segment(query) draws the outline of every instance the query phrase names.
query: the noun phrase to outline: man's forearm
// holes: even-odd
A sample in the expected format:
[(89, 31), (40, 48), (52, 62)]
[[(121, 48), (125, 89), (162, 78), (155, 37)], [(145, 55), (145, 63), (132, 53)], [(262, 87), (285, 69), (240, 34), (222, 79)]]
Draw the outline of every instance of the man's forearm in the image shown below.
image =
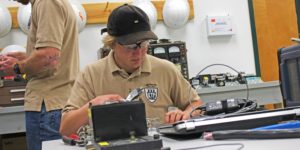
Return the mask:
[(28, 57), (28, 58), (18, 62), (20, 69), (21, 73), (25, 73), (31, 76), (33, 76), (45, 71), (53, 69), (58, 66), (60, 55), (60, 51), (54, 48), (42, 48), (44, 49), (36, 50)]
[(86, 124), (88, 124), (88, 111), (89, 107), (87, 103), (86, 105), (85, 105), (79, 109), (68, 111), (70, 112), (64, 112), (62, 116), (60, 127), (60, 133), (63, 135), (69, 136), (71, 134), (76, 133), (77, 130), (82, 126)]

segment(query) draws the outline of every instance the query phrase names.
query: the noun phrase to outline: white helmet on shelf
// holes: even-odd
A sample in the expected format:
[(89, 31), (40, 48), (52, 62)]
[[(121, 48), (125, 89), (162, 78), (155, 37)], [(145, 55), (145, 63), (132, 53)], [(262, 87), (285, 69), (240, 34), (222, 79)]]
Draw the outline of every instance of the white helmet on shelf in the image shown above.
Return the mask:
[(18, 45), (9, 45), (4, 48), (3, 49), (0, 54), (4, 54), (2, 55), (12, 52), (22, 52), (26, 53), (26, 48), (22, 46)]
[(7, 8), (5, 7), (1, 4), (0, 5), (0, 38), (6, 35), (11, 30), (12, 24), (12, 20), (11, 15)]
[(86, 12), (84, 8), (81, 3), (80, 3), (76, 0), (69, 0), (74, 11), (76, 16), (78, 28), (79, 32), (81, 32), (84, 28), (86, 24), (87, 18)]
[(166, 1), (163, 7), (163, 15), (164, 23), (170, 28), (177, 29), (183, 27), (187, 22), (189, 17), (190, 9), (189, 4), (187, 0), (166, 0)]
[(32, 11), (31, 6), (31, 4), (30, 3), (26, 5), (20, 5), (17, 13), (17, 18), (19, 25), (19, 26), (24, 33), (27, 34), (28, 34), (30, 27), (30, 23), (31, 9)]
[(132, 4), (133, 5), (138, 7), (144, 11), (147, 15), (148, 16), (150, 25), (152, 29), (154, 29), (157, 23), (157, 11), (155, 7), (152, 2), (149, 1), (151, 0), (134, 0)]

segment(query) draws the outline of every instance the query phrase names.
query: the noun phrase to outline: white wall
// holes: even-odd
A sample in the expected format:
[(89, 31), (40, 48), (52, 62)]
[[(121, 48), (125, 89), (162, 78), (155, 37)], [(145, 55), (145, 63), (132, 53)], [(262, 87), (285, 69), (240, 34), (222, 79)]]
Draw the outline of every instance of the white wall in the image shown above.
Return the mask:
[[(255, 74), (255, 67), (253, 50), (251, 33), (249, 15), (248, 4), (247, 0), (194, 0), (194, 8), (195, 18), (187, 23), (185, 27), (177, 30), (169, 29), (164, 25), (162, 21), (158, 22), (154, 30), (159, 38), (168, 38), (174, 40), (178, 40), (185, 41), (188, 49), (188, 57), (190, 78), (195, 75), (206, 66), (215, 63), (224, 63), (238, 70), (244, 71), (247, 73)], [(101, 46), (101, 40), (100, 29), (106, 26), (102, 24), (100, 25), (87, 25), (85, 29), (80, 34), (80, 44), (79, 42), (80, 50), (80, 65), (82, 69), (87, 64), (96, 60), (97, 58), (96, 52)], [(206, 24), (205, 20), (206, 16), (210, 14), (214, 15), (228, 13), (232, 16), (235, 29), (235, 35), (231, 36), (207, 37)], [(8, 35), (0, 39), (0, 47), (5, 47), (6, 45), (15, 44), (26, 45), (26, 36), (18, 29), (13, 29)], [(231, 70), (226, 67), (210, 67), (205, 73), (231, 72)], [(8, 7), (17, 6), (16, 2), (5, 0), (0, 0), (0, 4), (3, 4)], [(83, 3), (106, 2), (107, 0), (78, 0)], [(125, 1), (123, 0), (108, 0), (109, 2), (121, 1)]]

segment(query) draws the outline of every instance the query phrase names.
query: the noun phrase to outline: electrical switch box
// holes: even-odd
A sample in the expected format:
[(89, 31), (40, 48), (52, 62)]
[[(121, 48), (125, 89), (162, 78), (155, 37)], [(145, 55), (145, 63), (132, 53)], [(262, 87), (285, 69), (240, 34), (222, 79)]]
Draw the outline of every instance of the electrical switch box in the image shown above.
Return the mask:
[(233, 25), (232, 21), (232, 17), (228, 14), (224, 15), (207, 15), (206, 22), (207, 20), (207, 32), (208, 36), (216, 36), (229, 35), (233, 35), (234, 33)]

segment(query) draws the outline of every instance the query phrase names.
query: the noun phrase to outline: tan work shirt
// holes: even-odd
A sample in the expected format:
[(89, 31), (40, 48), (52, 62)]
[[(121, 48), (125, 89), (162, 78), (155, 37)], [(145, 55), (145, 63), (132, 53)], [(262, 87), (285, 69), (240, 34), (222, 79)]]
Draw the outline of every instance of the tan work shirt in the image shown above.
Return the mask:
[(30, 77), (26, 88), (25, 99), (25, 111), (40, 111), (42, 102), (44, 100), (47, 111), (59, 109), (62, 109), (66, 102), (70, 93), (70, 91), (79, 70), (78, 41), (78, 32), (75, 14), (68, 0), (30, 0), (32, 7), (30, 30), (27, 41), (27, 53), (29, 54), (38, 48), (47, 47), (53, 47), (59, 49), (61, 52), (60, 64), (56, 70), (46, 71), (35, 76)]
[(91, 100), (98, 96), (108, 94), (118, 94), (123, 97), (126, 98), (131, 90), (140, 87), (147, 87), (144, 92), (139, 98), (145, 103), (146, 109), (146, 114), (148, 118), (158, 118), (162, 124), (164, 121), (165, 114), (170, 106), (175, 106), (183, 110), (189, 105), (189, 97), (192, 101), (196, 100), (200, 100), (200, 98), (194, 89), (191, 89), (191, 93), (189, 95), (190, 85), (178, 70), (175, 65), (168, 61), (157, 58), (147, 54), (141, 67), (130, 75), (125, 71), (117, 66), (113, 57), (113, 51), (108, 56), (92, 64), (88, 65), (85, 69), (77, 78), (64, 111), (66, 111), (79, 108)]

